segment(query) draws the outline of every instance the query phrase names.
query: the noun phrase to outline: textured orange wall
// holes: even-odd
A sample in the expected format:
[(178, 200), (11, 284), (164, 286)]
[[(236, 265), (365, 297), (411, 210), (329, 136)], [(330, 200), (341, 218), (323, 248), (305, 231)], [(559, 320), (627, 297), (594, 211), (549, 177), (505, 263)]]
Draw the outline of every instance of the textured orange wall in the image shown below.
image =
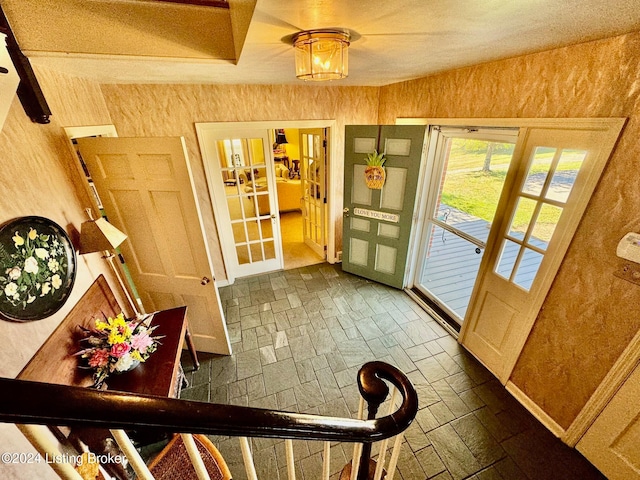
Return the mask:
[(444, 118), (467, 117), (507, 118), (530, 117), (627, 117), (628, 121), (591, 201), (515, 369), (511, 380), (558, 423), (565, 428), (569, 426), (633, 336), (640, 327), (640, 287), (616, 278), (612, 273), (623, 264), (615, 255), (617, 242), (629, 231), (640, 231), (640, 194), (638, 176), (640, 125), (640, 32), (618, 37), (462, 69), (381, 88), (379, 123), (394, 123), (397, 117), (427, 117)]
[[(204, 223), (208, 235), (214, 270), (218, 279), (226, 278), (217, 232), (194, 124), (200, 122), (238, 122), (276, 120), (335, 120), (338, 137), (337, 152), (343, 152), (344, 124), (371, 124), (377, 121), (379, 88), (346, 87), (233, 85), (103, 85), (102, 90), (119, 136), (184, 136), (186, 143)], [(336, 226), (336, 250), (341, 250), (341, 215)], [(334, 192), (342, 192), (342, 184), (334, 186)], [(335, 198), (341, 212), (342, 198)], [(338, 178), (342, 179), (342, 171), (336, 173)], [(342, 166), (342, 156), (337, 161)]]
[[(23, 110), (17, 97), (13, 99), (8, 117), (0, 134), (0, 163), (2, 170), (0, 177), (0, 223), (22, 216), (34, 215), (49, 218), (63, 227), (74, 242), (78, 235), (81, 223), (87, 219), (84, 208), (90, 206), (90, 201), (84, 190), (83, 179), (76, 166), (76, 160), (63, 131), (64, 126), (111, 123), (98, 84), (38, 69), (36, 73), (52, 113), (51, 123), (44, 125), (32, 123)], [(100, 273), (107, 276), (112, 286), (118, 285), (106, 263), (97, 253), (77, 257), (77, 275), (71, 296), (59, 312), (43, 320), (19, 323), (0, 320), (0, 376), (14, 378)], [(2, 465), (2, 479), (52, 479), (59, 478), (47, 464), (34, 465)], [(33, 449), (13, 424), (0, 424), (0, 451), (29, 452)]]
[[(98, 84), (38, 69), (37, 76), (53, 115), (48, 125), (32, 123), (24, 112), (18, 98), (14, 98), (5, 124), (0, 134), (0, 143), (2, 174), (0, 178), (0, 223), (22, 216), (34, 215), (49, 218), (63, 227), (73, 240), (77, 240), (81, 224), (87, 217), (84, 209), (91, 204), (84, 188), (83, 181), (63, 130), (64, 126), (111, 123)], [(44, 320), (22, 323), (0, 321), (0, 376), (14, 377), (100, 273), (110, 277), (110, 269), (97, 253), (78, 257), (78, 273), (71, 297), (59, 312)]]

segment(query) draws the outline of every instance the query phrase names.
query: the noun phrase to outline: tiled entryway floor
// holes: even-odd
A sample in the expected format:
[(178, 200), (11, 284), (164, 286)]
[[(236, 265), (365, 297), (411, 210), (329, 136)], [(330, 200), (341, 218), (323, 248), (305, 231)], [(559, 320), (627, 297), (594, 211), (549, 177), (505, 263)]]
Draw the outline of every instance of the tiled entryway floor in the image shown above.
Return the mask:
[[(406, 480), (431, 479), (517, 480), (522, 479), (584, 480), (605, 478), (577, 452), (565, 446), (544, 428), (505, 391), (498, 381), (404, 293), (342, 272), (340, 266), (324, 264), (244, 279), (220, 290), (234, 353), (230, 357), (201, 356), (201, 369), (190, 373), (189, 355), (182, 356), (190, 387), (183, 390), (182, 398), (204, 401), (354, 418), (358, 403), (356, 376), (359, 367), (368, 361), (379, 360), (395, 365), (406, 373), (418, 391), (420, 409), (415, 421), (407, 431), (396, 477)], [(259, 480), (287, 479), (283, 440), (254, 438), (253, 447)], [(322, 442), (294, 441), (299, 480), (321, 479)], [(229, 465), (236, 480), (246, 479), (237, 438), (213, 437), (215, 442)], [(350, 457), (353, 445), (335, 443), (331, 450), (333, 479)]]

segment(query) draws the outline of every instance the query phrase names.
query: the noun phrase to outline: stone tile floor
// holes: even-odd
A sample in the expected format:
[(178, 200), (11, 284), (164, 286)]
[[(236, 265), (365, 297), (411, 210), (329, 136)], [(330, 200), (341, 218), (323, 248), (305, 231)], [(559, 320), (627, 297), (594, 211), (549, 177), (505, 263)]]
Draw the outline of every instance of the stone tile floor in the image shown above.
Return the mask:
[[(234, 354), (225, 358), (201, 354), (201, 369), (192, 373), (189, 355), (182, 356), (190, 387), (183, 390), (181, 398), (210, 402), (355, 418), (358, 406), (356, 374), (362, 364), (375, 359), (393, 364), (405, 372), (418, 391), (420, 409), (415, 421), (407, 431), (395, 478), (404, 480), (429, 479), (517, 480), (521, 479), (584, 480), (605, 478), (577, 452), (563, 445), (509, 395), (497, 380), (404, 293), (343, 272), (339, 265), (321, 264), (298, 269), (237, 280), (233, 285), (220, 289)], [(287, 480), (284, 441), (275, 439), (252, 439), (257, 472), (260, 480)], [(322, 442), (294, 441), (298, 480), (320, 479), (322, 470)], [(246, 479), (237, 437), (212, 437), (231, 469), (235, 480)], [(351, 456), (353, 444), (333, 443), (331, 449), (331, 471), (333, 480)]]

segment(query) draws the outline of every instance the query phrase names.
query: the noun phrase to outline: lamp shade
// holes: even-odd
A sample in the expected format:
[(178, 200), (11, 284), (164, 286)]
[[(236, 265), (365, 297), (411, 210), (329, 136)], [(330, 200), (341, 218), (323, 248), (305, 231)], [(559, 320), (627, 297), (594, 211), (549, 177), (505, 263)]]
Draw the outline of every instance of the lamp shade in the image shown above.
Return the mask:
[(348, 76), (348, 50), (350, 35), (344, 31), (336, 30), (312, 30), (298, 33), (293, 38), (293, 43), (295, 50), (296, 75), (298, 79), (316, 81), (342, 79)]
[(287, 139), (285, 135), (284, 129), (278, 129), (277, 128), (276, 133), (275, 143), (279, 145), (286, 144), (288, 143)]
[(105, 218), (98, 218), (100, 219), (87, 221), (81, 224), (80, 243), (80, 254), (84, 254), (114, 249), (120, 245), (127, 237), (125, 234), (112, 225)]

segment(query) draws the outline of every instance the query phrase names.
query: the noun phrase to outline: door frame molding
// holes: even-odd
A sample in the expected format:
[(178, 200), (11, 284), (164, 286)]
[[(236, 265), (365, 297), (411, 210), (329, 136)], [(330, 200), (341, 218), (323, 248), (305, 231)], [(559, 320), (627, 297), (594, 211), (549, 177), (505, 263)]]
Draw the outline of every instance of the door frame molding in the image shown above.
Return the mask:
[(561, 439), (569, 446), (574, 447), (611, 400), (621, 386), (640, 363), (640, 332), (639, 330), (611, 368), (577, 416), (571, 424), (563, 433)]
[[(290, 128), (294, 129), (311, 128), (328, 128), (329, 148), (329, 158), (327, 164), (328, 169), (327, 176), (327, 188), (329, 192), (333, 192), (341, 179), (335, 175), (342, 172), (337, 168), (338, 164), (337, 139), (337, 120), (285, 120), (281, 121), (269, 120), (267, 121), (233, 122), (196, 122), (196, 129), (203, 131), (219, 133), (225, 133), (236, 130), (255, 129), (261, 129), (272, 130), (278, 128)], [(341, 215), (342, 199), (337, 199), (332, 194), (327, 197), (327, 261), (332, 264), (339, 261), (336, 250), (336, 243), (335, 239), (337, 214)], [(200, 153), (206, 171), (208, 162), (213, 161), (207, 155), (200, 138), (198, 138)], [(227, 284), (234, 284), (235, 277), (231, 277), (227, 270)], [(212, 209), (216, 210), (210, 197)], [(273, 163), (273, 156), (271, 155), (270, 163)]]

